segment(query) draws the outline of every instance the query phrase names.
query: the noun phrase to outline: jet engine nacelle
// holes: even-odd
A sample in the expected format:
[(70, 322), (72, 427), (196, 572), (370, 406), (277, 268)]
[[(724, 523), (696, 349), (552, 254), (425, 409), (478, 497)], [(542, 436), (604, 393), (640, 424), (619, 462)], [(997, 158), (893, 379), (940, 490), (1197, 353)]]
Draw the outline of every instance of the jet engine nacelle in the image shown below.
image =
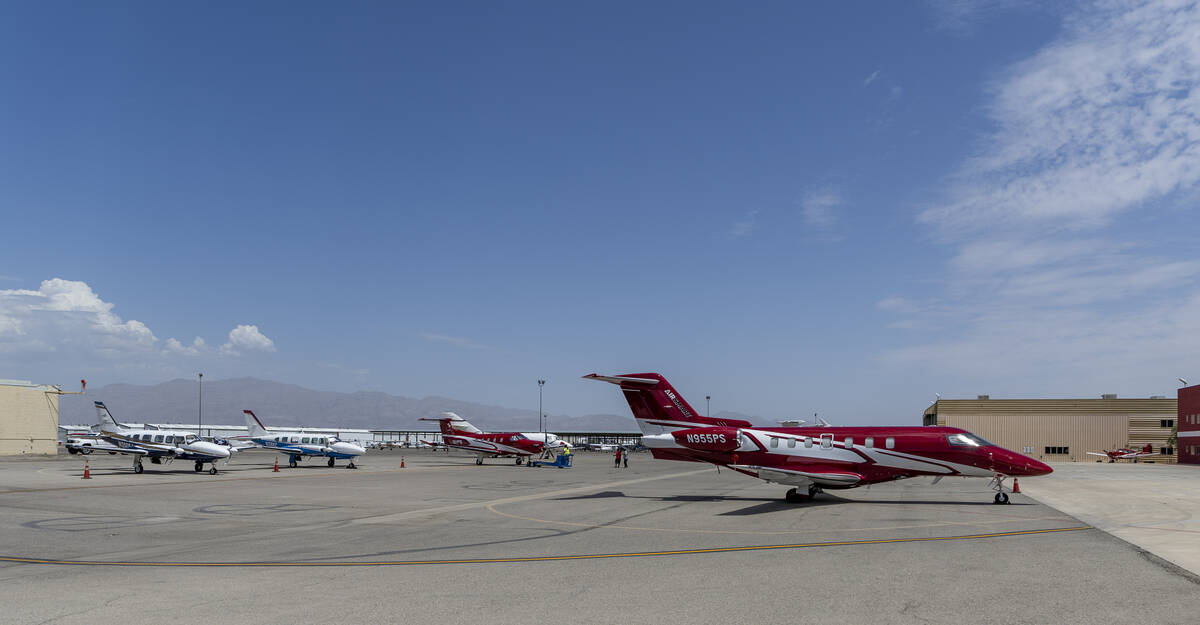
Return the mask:
[(741, 433), (738, 428), (726, 427), (703, 427), (673, 431), (672, 435), (676, 443), (685, 448), (703, 451), (731, 452), (737, 450), (742, 446)]

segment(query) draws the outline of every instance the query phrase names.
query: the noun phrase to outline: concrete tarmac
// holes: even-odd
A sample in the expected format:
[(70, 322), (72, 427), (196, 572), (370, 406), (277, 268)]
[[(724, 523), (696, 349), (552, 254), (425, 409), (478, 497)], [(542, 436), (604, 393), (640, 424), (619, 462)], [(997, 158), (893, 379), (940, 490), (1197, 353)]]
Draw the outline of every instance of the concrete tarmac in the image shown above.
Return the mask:
[(0, 623), (82, 623), (153, 620), (189, 623), (379, 623), (435, 621), (441, 624), (548, 621), (607, 624), (635, 619), (669, 623), (965, 623), (1091, 623), (1098, 619), (1196, 623), (1197, 578), (1027, 496), (1015, 495), (1010, 506), (994, 506), (985, 480), (914, 480), (821, 495), (813, 504), (782, 503), (783, 488), (705, 465), (654, 460), (635, 453), (629, 469), (613, 469), (611, 455), (578, 453), (574, 469), (527, 468), (499, 459), (477, 468), (472, 458), (429, 451), (369, 452), (354, 470), (309, 463), (272, 473), (273, 454), (245, 453), (218, 476), (193, 473), (190, 464), (151, 465), (135, 476), (124, 456), (90, 455), (93, 480), (81, 481), (82, 457), (0, 462)]
[(1200, 574), (1200, 467), (1193, 465), (1119, 462), (1101, 463), (1066, 463), (1053, 465), (1054, 473), (1047, 477), (1029, 481), (1028, 493), (1038, 500), (1163, 558), (1196, 574)]

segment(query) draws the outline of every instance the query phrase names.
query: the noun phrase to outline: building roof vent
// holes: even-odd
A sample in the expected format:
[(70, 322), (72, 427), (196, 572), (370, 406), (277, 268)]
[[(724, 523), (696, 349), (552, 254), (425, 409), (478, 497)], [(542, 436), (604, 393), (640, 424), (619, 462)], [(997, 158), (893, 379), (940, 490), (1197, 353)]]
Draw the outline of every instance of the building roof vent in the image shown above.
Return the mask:
[(988, 400), (990, 399), (990, 395), (978, 395), (977, 398), (979, 400)]
[(1102, 394), (1100, 399), (1106, 400), (1110, 400), (1117, 399), (1119, 395), (1115, 394)]

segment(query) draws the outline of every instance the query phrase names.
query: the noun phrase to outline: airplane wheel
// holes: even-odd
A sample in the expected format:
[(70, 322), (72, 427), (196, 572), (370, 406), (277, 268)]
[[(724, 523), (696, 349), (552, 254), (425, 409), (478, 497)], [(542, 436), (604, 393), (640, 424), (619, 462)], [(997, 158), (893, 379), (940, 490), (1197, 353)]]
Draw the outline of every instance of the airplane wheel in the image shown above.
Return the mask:
[(518, 456), (515, 461), (515, 464), (519, 466), (523, 464), (523, 457)]
[(806, 494), (802, 494), (796, 489), (794, 488), (787, 491), (785, 495), (785, 500), (789, 503), (801, 503), (809, 501), (811, 499), (811, 495)]
[(201, 472), (203, 469), (203, 463), (199, 462), (194, 463), (194, 471), (197, 472)]
[(139, 474), (143, 473), (144, 469), (141, 463), (139, 463), (134, 465), (134, 470), (135, 474)]
[(332, 467), (334, 466), (335, 462), (334, 463), (334, 458), (331, 457), (328, 459), (327, 466)]
[(351, 462), (345, 467), (348, 469), (357, 469), (357, 466), (352, 462)]
[(1009, 504), (1009, 497), (1005, 492), (1000, 492), (995, 495), (994, 500), (994, 504)]
[(476, 464), (478, 465), (482, 465), (483, 463), (483, 461), (482, 457), (477, 457), (476, 460)]
[(297, 461), (295, 457), (294, 456), (290, 458), (289, 459), (288, 466), (291, 468), (295, 468), (297, 465)]
[(208, 471), (210, 475), (216, 475), (218, 472), (214, 464)]

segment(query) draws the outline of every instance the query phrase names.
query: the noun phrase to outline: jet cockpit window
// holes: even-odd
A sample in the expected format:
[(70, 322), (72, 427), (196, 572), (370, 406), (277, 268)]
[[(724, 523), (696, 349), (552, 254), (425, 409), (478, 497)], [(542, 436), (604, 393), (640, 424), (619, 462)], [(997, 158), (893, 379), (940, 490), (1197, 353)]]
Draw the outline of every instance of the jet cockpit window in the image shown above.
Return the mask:
[(187, 435), (184, 439), (185, 444), (186, 443), (190, 443), (196, 440), (197, 437), (194, 435)]
[(993, 444), (975, 435), (968, 433), (957, 433), (946, 436), (950, 445), (955, 446), (975, 447), (988, 446)]

